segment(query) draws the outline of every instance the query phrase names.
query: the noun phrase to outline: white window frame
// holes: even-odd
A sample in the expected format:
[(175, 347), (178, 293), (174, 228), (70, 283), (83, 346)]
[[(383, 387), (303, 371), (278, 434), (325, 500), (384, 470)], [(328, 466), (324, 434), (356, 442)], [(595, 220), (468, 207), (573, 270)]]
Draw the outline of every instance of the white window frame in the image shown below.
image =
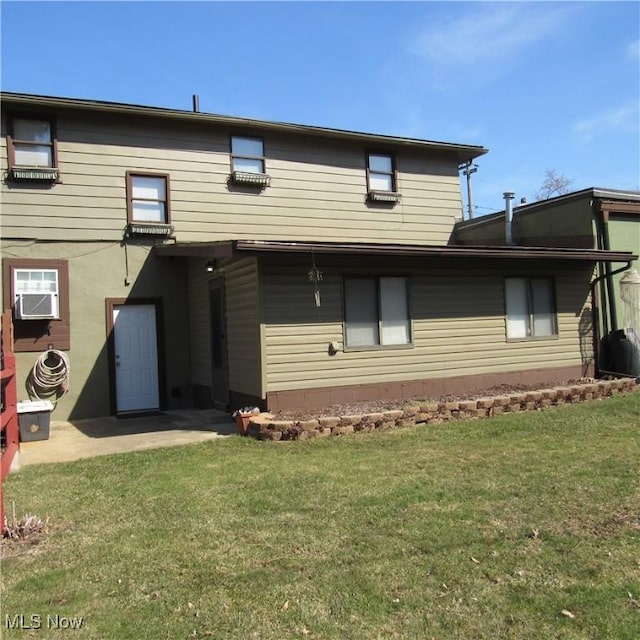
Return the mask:
[[(52, 299), (52, 314), (43, 314), (41, 318), (56, 319), (60, 319), (60, 275), (58, 269), (52, 268), (15, 268), (13, 271), (13, 286), (14, 304), (20, 308), (19, 318), (24, 319), (30, 318), (22, 316), (22, 295), (50, 295)], [(38, 273), (42, 275), (46, 273), (52, 273), (56, 275), (53, 281), (55, 284), (54, 290), (44, 291), (38, 287), (34, 287), (29, 290), (23, 290), (23, 282), (18, 276), (22, 273), (33, 274)], [(44, 282), (44, 277), (40, 280), (34, 280), (33, 283)], [(35, 313), (33, 319), (39, 318)]]
[[(506, 335), (507, 341), (540, 340), (557, 338), (559, 334), (554, 279), (549, 277), (506, 277), (504, 284), (505, 314)], [(536, 300), (535, 288), (536, 284), (546, 283), (547, 288), (545, 292), (549, 310), (540, 309), (540, 305)], [(539, 330), (537, 326), (547, 322), (550, 326), (549, 331)]]
[[(409, 279), (405, 276), (346, 276), (343, 281), (344, 335), (344, 345), (345, 351), (353, 351), (379, 349), (402, 348), (412, 347), (412, 325), (410, 313), (409, 286)], [(370, 301), (375, 311), (375, 318), (371, 318), (374, 326), (374, 337), (371, 343), (354, 342), (349, 325), (350, 317), (349, 283), (356, 285), (358, 281), (373, 283), (375, 299)], [(385, 294), (386, 287), (392, 284), (392, 281), (403, 281), (403, 308), (399, 310), (397, 306), (390, 305), (392, 294)], [(400, 311), (400, 318), (391, 318)]]

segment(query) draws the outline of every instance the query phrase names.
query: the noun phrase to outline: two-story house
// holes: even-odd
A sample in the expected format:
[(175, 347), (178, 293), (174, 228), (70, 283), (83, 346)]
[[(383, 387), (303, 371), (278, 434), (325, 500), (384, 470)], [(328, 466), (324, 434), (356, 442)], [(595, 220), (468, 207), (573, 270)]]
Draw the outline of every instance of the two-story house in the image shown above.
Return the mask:
[(155, 411), (165, 408), (217, 406), (232, 409), (252, 403), (271, 410), (370, 399), (433, 395), (515, 381), (544, 383), (582, 376), (591, 367), (589, 288), (595, 262), (628, 259), (630, 253), (582, 248), (459, 246), (449, 244), (456, 219), (462, 214), (458, 167), (488, 151), (480, 147), (106, 102), (3, 93), (2, 98), (2, 255), (4, 308), (13, 308), (19, 375), (26, 380), (38, 358), (53, 348), (69, 353), (71, 385), (55, 411), (58, 419)]

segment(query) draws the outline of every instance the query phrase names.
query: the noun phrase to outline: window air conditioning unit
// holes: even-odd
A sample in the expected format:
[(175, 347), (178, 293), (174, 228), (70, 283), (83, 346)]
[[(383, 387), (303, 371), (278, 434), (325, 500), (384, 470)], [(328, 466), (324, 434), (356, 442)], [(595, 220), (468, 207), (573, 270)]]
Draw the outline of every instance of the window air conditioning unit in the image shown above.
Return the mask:
[(16, 295), (15, 318), (25, 320), (34, 319), (55, 319), (59, 317), (58, 314), (57, 295), (53, 293), (21, 293)]

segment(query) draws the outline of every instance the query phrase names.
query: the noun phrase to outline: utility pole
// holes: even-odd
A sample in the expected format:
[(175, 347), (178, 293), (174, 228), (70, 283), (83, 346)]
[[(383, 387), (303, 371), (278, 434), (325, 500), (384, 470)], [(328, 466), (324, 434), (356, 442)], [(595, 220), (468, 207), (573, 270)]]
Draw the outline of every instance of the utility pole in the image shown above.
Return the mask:
[(471, 179), (471, 175), (478, 170), (478, 166), (474, 164), (473, 165), (471, 160), (460, 166), (459, 168), (462, 169), (462, 174), (466, 176), (467, 187), (468, 207), (468, 219), (473, 219), (473, 205), (472, 196)]

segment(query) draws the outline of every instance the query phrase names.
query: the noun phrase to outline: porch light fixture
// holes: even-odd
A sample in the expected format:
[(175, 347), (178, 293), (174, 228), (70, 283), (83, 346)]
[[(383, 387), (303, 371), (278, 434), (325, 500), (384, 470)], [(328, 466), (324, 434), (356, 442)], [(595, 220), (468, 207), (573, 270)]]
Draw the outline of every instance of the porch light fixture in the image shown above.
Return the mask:
[(232, 181), (237, 184), (245, 184), (247, 185), (265, 187), (270, 185), (270, 176), (266, 174), (241, 171), (233, 171), (231, 175)]
[(373, 190), (368, 192), (368, 196), (369, 200), (379, 202), (392, 202), (394, 203), (399, 201), (401, 197), (401, 194), (397, 192), (385, 191), (377, 191)]
[(206, 265), (206, 269), (207, 273), (211, 273), (215, 270), (216, 266), (216, 262), (213, 260), (209, 260)]

